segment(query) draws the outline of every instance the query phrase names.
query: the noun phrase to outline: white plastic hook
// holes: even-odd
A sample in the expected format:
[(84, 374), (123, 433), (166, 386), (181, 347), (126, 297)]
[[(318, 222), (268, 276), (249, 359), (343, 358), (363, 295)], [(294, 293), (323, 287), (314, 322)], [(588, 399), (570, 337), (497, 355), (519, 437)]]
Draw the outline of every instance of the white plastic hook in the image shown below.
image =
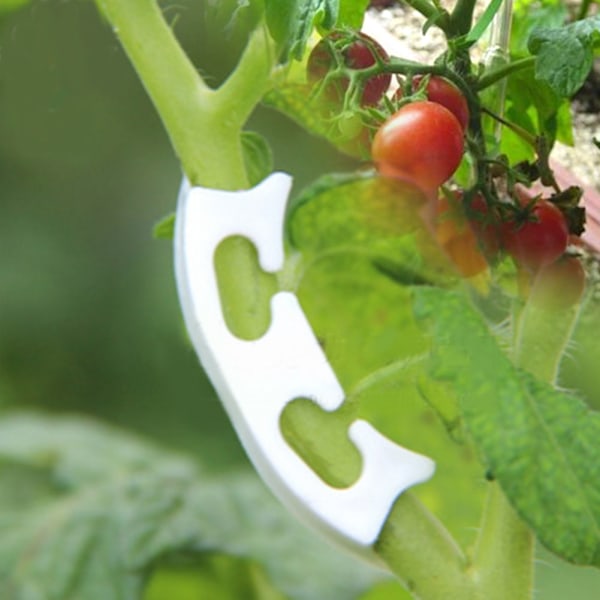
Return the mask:
[(344, 394), (294, 294), (285, 291), (275, 294), (271, 300), (272, 319), (269, 329), (259, 340), (245, 341), (233, 335), (224, 321), (214, 265), (215, 248), (227, 237), (241, 234), (256, 245), (261, 268), (274, 273), (284, 266), (283, 221), (292, 178), (284, 173), (274, 173), (253, 189), (231, 192), (182, 185), (177, 210), (175, 241), (176, 276), (186, 326), (201, 361), (221, 399), (250, 458), (265, 481), (282, 501), (308, 523), (327, 533), (338, 542), (367, 559), (373, 560), (372, 547), (396, 497), (407, 488), (430, 478), (435, 470), (431, 459), (401, 447), (387, 439), (365, 421), (357, 420), (349, 428), (349, 437), (362, 455), (362, 470), (357, 482), (344, 489), (335, 488), (322, 481), (287, 443), (279, 428), (280, 417), (287, 403), (296, 398), (310, 398), (323, 409), (333, 412), (343, 403)]

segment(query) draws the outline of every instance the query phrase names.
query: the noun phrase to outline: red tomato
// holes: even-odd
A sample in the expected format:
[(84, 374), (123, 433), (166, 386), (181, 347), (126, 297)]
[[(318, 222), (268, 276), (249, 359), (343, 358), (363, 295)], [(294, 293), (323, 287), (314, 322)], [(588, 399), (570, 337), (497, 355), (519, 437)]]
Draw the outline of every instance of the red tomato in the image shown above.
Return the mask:
[(569, 238), (569, 233), (567, 223), (559, 208), (550, 202), (542, 199), (537, 202), (524, 222), (509, 221), (502, 224), (502, 240), (505, 250), (521, 265), (534, 271), (557, 260), (565, 252)]
[[(457, 87), (445, 78), (437, 76), (431, 76), (425, 90), (428, 100), (435, 102), (443, 106), (453, 113), (459, 122), (463, 130), (467, 129), (469, 123), (470, 115), (467, 102), (465, 98)], [(418, 89), (424, 77), (420, 75), (412, 78), (412, 88), (413, 92)], [(401, 99), (404, 94), (401, 87), (394, 94), (394, 99)]]
[[(389, 61), (389, 57), (383, 48), (373, 39), (362, 32), (358, 32), (359, 40), (354, 41), (342, 49), (340, 59), (349, 69), (360, 70), (374, 65), (377, 61), (376, 57), (384, 61)], [(318, 42), (309, 55), (307, 66), (308, 79), (310, 83), (316, 83), (324, 78), (337, 64), (334, 47), (335, 42), (346, 36), (344, 32), (333, 32)], [(391, 74), (383, 73), (370, 78), (365, 84), (361, 100), (361, 105), (377, 105), (388, 88), (391, 80)], [(341, 76), (337, 82), (327, 89), (326, 93), (333, 100), (340, 102), (349, 84), (348, 77)]]
[(465, 277), (472, 277), (487, 269), (488, 264), (480, 249), (480, 244), (463, 210), (460, 197), (456, 196), (456, 203), (449, 202), (446, 197), (440, 197), (438, 201), (436, 222), (435, 229), (436, 239), (445, 251), (461, 275)]
[(572, 256), (566, 256), (560, 258), (555, 262), (541, 268), (535, 277), (531, 288), (530, 299), (537, 305), (550, 310), (565, 310), (577, 303), (583, 295), (585, 288), (585, 271), (579, 259)]
[(463, 131), (457, 119), (448, 109), (434, 102), (426, 101), (410, 103), (402, 107), (385, 122), (376, 133), (372, 145), (372, 157), (381, 175), (409, 180), (430, 193), (451, 177), (460, 164), (464, 148)]

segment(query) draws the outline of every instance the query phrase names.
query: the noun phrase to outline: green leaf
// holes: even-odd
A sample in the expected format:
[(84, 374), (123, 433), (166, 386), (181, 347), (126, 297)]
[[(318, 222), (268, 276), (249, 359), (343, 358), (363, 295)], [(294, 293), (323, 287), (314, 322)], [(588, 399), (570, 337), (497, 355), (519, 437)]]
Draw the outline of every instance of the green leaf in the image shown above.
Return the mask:
[[(457, 418), (457, 401), (450, 390), (428, 377), (425, 371), (429, 342), (414, 320), (410, 286), (402, 282), (433, 281), (449, 286), (455, 279), (449, 265), (418, 215), (423, 201), (419, 193), (406, 184), (365, 173), (325, 177), (302, 192), (291, 204), (287, 225), (289, 241), (302, 256), (294, 258), (299, 276), (294, 286), (304, 309), (346, 394), (346, 401), (338, 411), (327, 414), (307, 399), (295, 400), (284, 412), (282, 426), (285, 436), (317, 473), (332, 485), (346, 485), (354, 481), (360, 469), (360, 460), (347, 437), (347, 429), (353, 418), (366, 418), (385, 435), (406, 447), (432, 457), (438, 465), (433, 479), (413, 490), (425, 504), (435, 512), (462, 542), (471, 544), (482, 501), (484, 470), (461, 431)], [(387, 271), (402, 276), (391, 278)]]
[(600, 566), (600, 413), (593, 412), (575, 395), (560, 391), (515, 367), (503, 350), (480, 315), (458, 293), (422, 287), (415, 289), (415, 312), (418, 318), (428, 323), (432, 337), (431, 375), (453, 386), (460, 400), (461, 412), (469, 431), (486, 461), (491, 475), (499, 481), (507, 496), (544, 545), (563, 558), (578, 564)]
[[(163, 588), (184, 555), (185, 572), (180, 572), (177, 580), (221, 590), (216, 597), (226, 597), (235, 587), (252, 576), (255, 596), (263, 600), (284, 597), (310, 600), (317, 598), (354, 599), (382, 575), (336, 551), (295, 522), (254, 476), (247, 471), (216, 476), (205, 473), (190, 460), (118, 430), (81, 418), (60, 418), (27, 413), (2, 416), (0, 420), (0, 483), (12, 482), (18, 489), (1, 486), (0, 500), (0, 597), (15, 600), (115, 600), (140, 598), (149, 579), (149, 595)], [(237, 556), (241, 562), (233, 561), (207, 557), (207, 552)], [(171, 591), (177, 586), (171, 577)]]
[(593, 65), (594, 55), (594, 50), (600, 43), (600, 15), (596, 15), (559, 28), (535, 30), (529, 38), (528, 46), (531, 53), (537, 55), (535, 72), (537, 79), (548, 83), (555, 93), (564, 98), (571, 97), (583, 84)]
[(465, 42), (471, 45), (478, 41), (488, 28), (498, 11), (504, 0), (492, 0), (487, 6), (482, 14), (465, 38)]
[[(545, 136), (551, 146), (557, 140), (569, 144), (573, 142), (569, 101), (556, 95), (547, 83), (535, 80), (532, 69), (527, 69), (514, 74), (508, 79), (505, 117), (511, 122), (521, 127), (535, 136)], [(501, 151), (510, 156), (513, 162), (532, 159), (534, 155), (534, 149), (520, 138), (508, 128), (504, 128), (502, 134), (502, 142)]]
[(267, 22), (270, 32), (280, 49), (282, 62), (287, 62), (290, 58), (301, 59), (307, 41), (316, 25), (327, 30), (332, 28), (338, 19), (339, 7), (339, 0), (287, 0), (283, 2), (279, 0), (265, 0), (265, 6)]
[(364, 15), (370, 3), (370, 0), (340, 0), (339, 12), (339, 16), (335, 26), (341, 28), (348, 27), (353, 29), (360, 30), (364, 19)]
[(530, 54), (527, 46), (529, 38), (533, 31), (537, 29), (553, 29), (562, 27), (565, 23), (568, 17), (568, 10), (564, 2), (556, 1), (547, 1), (541, 4), (537, 2), (528, 2), (523, 6), (522, 2), (515, 3), (513, 10), (513, 17), (511, 26), (510, 47), (510, 53), (513, 58), (518, 57), (524, 57)]
[(172, 240), (174, 236), (175, 222), (175, 213), (170, 213), (153, 226), (153, 237), (156, 239), (163, 239)]
[(267, 140), (261, 135), (255, 132), (243, 131), (241, 138), (246, 170), (250, 184), (252, 187), (258, 184), (273, 171), (273, 157), (271, 148)]

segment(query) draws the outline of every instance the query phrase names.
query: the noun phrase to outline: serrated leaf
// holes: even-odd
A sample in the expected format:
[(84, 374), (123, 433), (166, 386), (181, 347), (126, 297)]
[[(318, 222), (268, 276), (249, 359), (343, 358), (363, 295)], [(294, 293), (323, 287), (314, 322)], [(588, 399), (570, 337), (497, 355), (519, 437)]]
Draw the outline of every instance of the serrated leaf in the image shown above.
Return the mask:
[(242, 147), (244, 155), (244, 160), (247, 174), (251, 187), (256, 186), (273, 171), (273, 157), (270, 145), (264, 137), (256, 132), (244, 131), (241, 137)]
[(301, 59), (304, 52), (305, 45), (315, 26), (319, 26), (325, 29), (331, 29), (337, 21), (339, 9), (339, 0), (287, 0), (283, 2), (279, 0), (265, 0), (265, 7), (267, 23), (272, 36), (280, 48), (282, 62), (287, 62), (290, 58)]
[[(437, 463), (436, 476), (429, 482), (413, 490), (447, 525), (462, 542), (471, 543), (473, 528), (478, 521), (483, 489), (483, 469), (460, 430), (457, 420), (457, 402), (450, 390), (425, 377), (423, 358), (429, 350), (429, 341), (415, 324), (409, 287), (402, 278), (407, 272), (411, 285), (415, 280), (448, 284), (455, 280), (443, 255), (418, 215), (423, 200), (414, 189), (400, 182), (366, 173), (325, 177), (302, 192), (291, 204), (287, 225), (289, 240), (302, 255), (298, 267), (301, 276), (296, 285), (298, 297), (346, 394), (346, 402), (336, 413), (325, 413), (307, 400), (291, 403), (292, 416), (284, 414), (283, 433), (310, 465), (333, 486), (352, 483), (360, 470), (360, 460), (347, 437), (348, 424), (356, 417), (365, 418), (387, 436), (404, 446), (432, 457)], [(383, 267), (402, 277), (392, 279), (382, 272)]]
[(513, 17), (511, 26), (510, 47), (510, 53), (512, 57), (523, 57), (529, 55), (527, 44), (530, 36), (533, 31), (537, 29), (553, 29), (563, 27), (568, 16), (568, 7), (562, 2), (545, 2), (541, 4), (537, 2), (515, 3), (513, 10)]
[[(321, 597), (353, 599), (380, 577), (376, 572), (339, 553), (293, 521), (253, 474), (245, 471), (218, 476), (208, 475), (189, 460), (113, 428), (80, 418), (61, 418), (32, 414), (13, 414), (0, 418), (0, 478), (11, 468), (13, 481), (28, 482), (17, 501), (12, 489), (0, 488), (0, 597), (15, 600), (114, 600), (141, 598), (147, 579), (155, 567), (182, 553), (198, 561), (207, 551), (249, 558), (264, 569), (272, 585), (287, 597), (309, 600)], [(298, 560), (297, 548), (302, 548), (302, 560)]]
[(600, 42), (600, 15), (596, 15), (556, 29), (539, 29), (534, 31), (529, 38), (528, 46), (531, 53), (537, 55), (535, 70), (536, 78), (549, 84), (555, 93), (564, 98), (571, 97), (583, 84), (593, 65), (594, 53)]
[(393, 179), (381, 177), (372, 172), (327, 175), (317, 180), (291, 201), (285, 230), (292, 245), (309, 254), (327, 252), (332, 248), (341, 248), (350, 253), (367, 253), (372, 260), (383, 257), (398, 265), (405, 264), (413, 272), (429, 281), (448, 282), (453, 278), (449, 264), (423, 223), (419, 211), (427, 201), (420, 190), (408, 183)]
[(488, 326), (461, 296), (453, 292), (430, 288), (415, 288), (415, 311), (418, 317), (428, 323), (432, 336), (433, 355), (431, 373), (454, 387), (460, 400), (461, 410), (466, 425), (487, 463), (491, 473), (500, 483), (507, 496), (544, 545), (563, 558), (579, 564), (600, 566), (600, 413), (593, 412), (576, 396), (560, 391), (515, 367), (500, 347)]

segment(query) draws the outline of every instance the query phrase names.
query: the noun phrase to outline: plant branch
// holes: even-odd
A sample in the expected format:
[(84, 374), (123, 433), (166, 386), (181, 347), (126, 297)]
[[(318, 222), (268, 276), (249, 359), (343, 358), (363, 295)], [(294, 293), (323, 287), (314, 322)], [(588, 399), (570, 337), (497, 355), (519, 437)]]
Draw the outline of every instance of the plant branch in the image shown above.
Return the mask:
[(475, 6), (475, 0), (458, 0), (450, 16), (450, 20), (452, 28), (453, 36), (454, 37), (467, 34), (470, 31), (473, 19), (473, 15)]
[(504, 78), (516, 72), (533, 67), (536, 60), (536, 56), (528, 56), (511, 62), (491, 70), (484, 74), (477, 82), (476, 87), (477, 91), (481, 91), (489, 87)]
[(396, 501), (375, 546), (376, 551), (394, 573), (402, 580), (409, 591), (419, 600), (446, 600), (453, 598), (464, 600), (477, 600), (476, 589), (468, 574), (469, 563), (457, 544), (439, 521), (420, 502), (411, 492), (405, 492)]
[(236, 121), (241, 129), (253, 110), (271, 86), (271, 79), (277, 60), (275, 43), (269, 34), (267, 26), (261, 22), (251, 34), (245, 49), (235, 69), (228, 78), (215, 93), (215, 102), (218, 107), (224, 107), (223, 112), (228, 113), (221, 117)]
[[(265, 89), (273, 60), (272, 52), (266, 52), (269, 43), (265, 29), (261, 27), (252, 35), (240, 62), (243, 68), (237, 68), (222, 88), (216, 91), (208, 87), (179, 44), (165, 20), (155, 0), (96, 0), (96, 4), (112, 26), (156, 108), (162, 120), (185, 173), (192, 184), (221, 189), (238, 189), (247, 187), (248, 183), (241, 147), (240, 134), (243, 124)], [(240, 85), (252, 77), (252, 83), (240, 94)]]

